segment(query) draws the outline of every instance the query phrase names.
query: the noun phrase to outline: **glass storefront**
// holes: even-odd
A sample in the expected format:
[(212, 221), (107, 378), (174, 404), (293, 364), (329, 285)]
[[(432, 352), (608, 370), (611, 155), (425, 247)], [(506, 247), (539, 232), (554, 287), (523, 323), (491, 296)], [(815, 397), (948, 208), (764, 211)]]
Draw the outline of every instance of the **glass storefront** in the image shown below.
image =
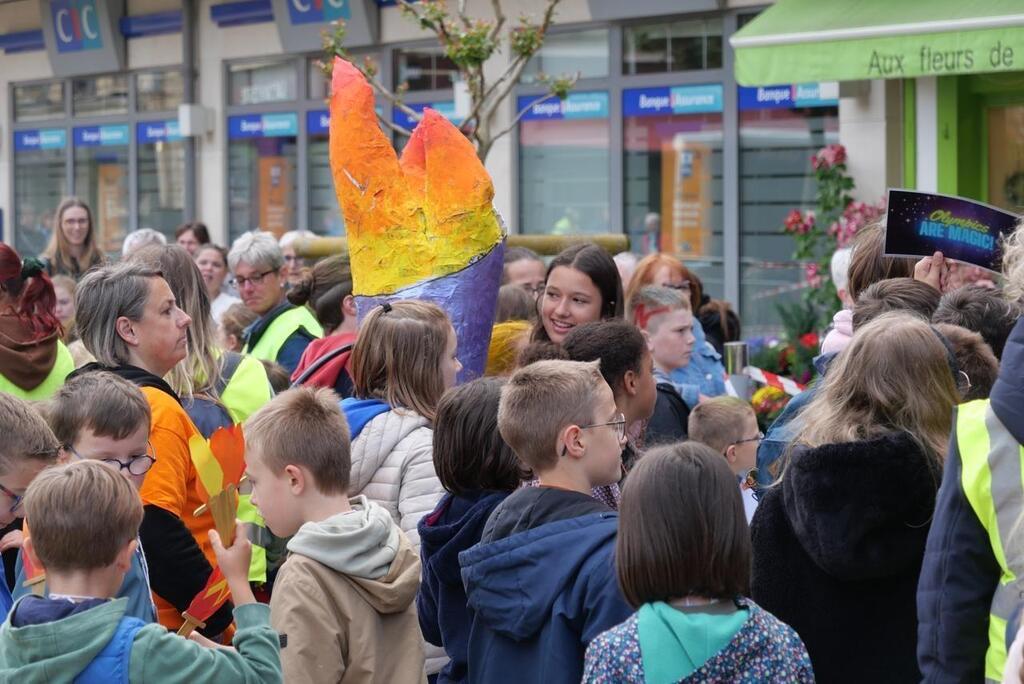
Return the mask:
[(329, 159), (329, 114), (327, 110), (314, 110), (307, 113), (306, 128), (308, 139), (309, 170), (308, 195), (309, 214), (308, 223), (309, 230), (319, 235), (341, 236), (345, 234), (344, 222), (338, 206)]
[(185, 144), (180, 134), (177, 119), (138, 123), (136, 129), (138, 164), (138, 226), (152, 228), (171, 236), (178, 225), (184, 222), (185, 168)]
[(296, 227), (298, 116), (294, 113), (276, 113), (232, 116), (228, 120), (228, 213), (229, 243), (245, 232), (259, 228), (280, 235)]
[(659, 250), (677, 254), (701, 277), (707, 291), (721, 293), (723, 284), (722, 154), (722, 85), (705, 85), (628, 89), (623, 92), (624, 216), (632, 250), (643, 255)]
[(130, 129), (126, 123), (109, 125), (77, 127), (73, 129), (74, 191), (92, 207), (97, 241), (103, 251), (114, 252), (120, 250), (123, 238), (130, 230), (129, 225), (128, 188)]
[(532, 104), (538, 96), (520, 96), (516, 110), (531, 107), (519, 123), (520, 232), (547, 234), (600, 233), (610, 231), (609, 202), (608, 196), (610, 157), (609, 97), (607, 92), (573, 92), (563, 101), (551, 99)]
[(14, 224), (16, 228), (16, 249), (22, 254), (29, 255), (38, 254), (47, 246), (53, 226), (54, 211), (67, 191), (66, 173), (67, 133), (63, 128), (47, 129), (21, 130), (14, 133)]

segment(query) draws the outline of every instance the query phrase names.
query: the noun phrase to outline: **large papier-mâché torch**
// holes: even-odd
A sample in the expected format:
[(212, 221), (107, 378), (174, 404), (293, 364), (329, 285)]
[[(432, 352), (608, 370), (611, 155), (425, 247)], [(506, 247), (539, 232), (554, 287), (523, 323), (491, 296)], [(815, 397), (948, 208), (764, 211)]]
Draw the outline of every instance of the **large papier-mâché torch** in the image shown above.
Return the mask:
[(336, 191), (345, 221), (359, 319), (384, 301), (418, 299), (436, 303), (448, 313), (457, 334), (463, 381), (483, 374), (501, 275), (505, 234), (493, 205), (494, 185), (469, 140), (449, 120), (427, 108), (399, 158), (377, 122), (373, 91), (361, 73), (350, 62), (334, 58), (330, 107), (330, 161)]

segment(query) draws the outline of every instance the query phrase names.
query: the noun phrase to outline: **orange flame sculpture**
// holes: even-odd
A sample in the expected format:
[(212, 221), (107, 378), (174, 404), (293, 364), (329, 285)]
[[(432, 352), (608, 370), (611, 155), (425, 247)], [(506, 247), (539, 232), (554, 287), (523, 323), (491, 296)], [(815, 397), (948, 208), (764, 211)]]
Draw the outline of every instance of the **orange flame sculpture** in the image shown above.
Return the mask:
[(205, 622), (230, 598), (230, 592), (226, 580), (218, 567), (214, 569), (203, 589), (197, 594), (188, 607), (182, 614), (185, 621), (177, 633), (182, 636), (188, 636), (194, 629), (205, 627)]

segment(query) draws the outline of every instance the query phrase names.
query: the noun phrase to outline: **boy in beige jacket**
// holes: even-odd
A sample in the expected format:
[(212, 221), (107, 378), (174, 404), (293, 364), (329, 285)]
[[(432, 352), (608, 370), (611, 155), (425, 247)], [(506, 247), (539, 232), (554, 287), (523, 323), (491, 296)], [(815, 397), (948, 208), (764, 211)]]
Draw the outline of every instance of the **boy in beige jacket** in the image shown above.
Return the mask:
[(277, 575), (271, 599), (271, 623), (281, 634), (281, 658), (286, 681), (305, 682), (414, 683), (425, 682), (423, 649), (414, 603), (420, 579), (420, 562), (411, 545), (385, 509), (361, 496), (349, 499), (350, 444), (348, 427), (335, 395), (327, 389), (297, 388), (279, 395), (245, 421), (247, 475), (253, 487), (252, 500), (275, 535), (287, 537), (290, 554)]

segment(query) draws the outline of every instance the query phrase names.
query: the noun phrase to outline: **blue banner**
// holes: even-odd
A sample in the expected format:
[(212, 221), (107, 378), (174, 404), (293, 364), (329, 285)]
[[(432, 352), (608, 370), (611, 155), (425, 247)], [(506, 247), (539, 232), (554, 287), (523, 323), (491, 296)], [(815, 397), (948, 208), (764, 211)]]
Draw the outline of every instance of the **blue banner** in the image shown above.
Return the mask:
[(838, 106), (838, 82), (822, 82), (818, 83), (790, 84), (756, 87), (738, 87), (738, 105), (740, 110), (789, 109), (793, 108)]
[(289, 15), (292, 24), (324, 23), (339, 20), (347, 20), (351, 18), (351, 13), (348, 0), (287, 0)]
[[(609, 97), (607, 92), (572, 92), (563, 100), (553, 98), (533, 104), (520, 121), (545, 120), (606, 119), (609, 115)], [(517, 99), (517, 111), (520, 111), (539, 98), (535, 95), (521, 96)]]
[(66, 129), (35, 129), (31, 130), (14, 131), (14, 151), (25, 151), (49, 149), (65, 149), (67, 142)]
[(652, 116), (670, 114), (716, 113), (722, 111), (723, 103), (723, 90), (721, 84), (711, 84), (707, 85), (666, 87), (628, 89), (623, 91), (623, 116)]
[(233, 116), (228, 118), (229, 130), (229, 139), (237, 139), (271, 137), (294, 136), (298, 135), (298, 116), (293, 113), (284, 113), (280, 114), (265, 114)]
[(307, 132), (310, 135), (324, 135), (329, 133), (329, 110), (315, 110), (307, 112), (307, 118), (306, 122)]
[(73, 129), (73, 141), (75, 146), (86, 147), (121, 145), (128, 145), (130, 141), (130, 127), (126, 124), (121, 125), (112, 125), (77, 127)]
[(50, 9), (57, 51), (61, 53), (98, 49), (103, 47), (99, 18), (97, 14), (96, 0), (50, 0)]
[(151, 144), (159, 142), (169, 142), (178, 141), (182, 139), (180, 132), (179, 123), (177, 120), (165, 120), (167, 121), (145, 122), (137, 124), (137, 142), (140, 144)]
[[(444, 101), (442, 102), (411, 104), (406, 105), (414, 111), (421, 114), (428, 107), (433, 109), (456, 125), (460, 125), (463, 119), (455, 117), (455, 105), (454, 101)], [(415, 127), (418, 122), (414, 120), (402, 110), (396, 107), (393, 110), (393, 123), (406, 129), (411, 131)]]

